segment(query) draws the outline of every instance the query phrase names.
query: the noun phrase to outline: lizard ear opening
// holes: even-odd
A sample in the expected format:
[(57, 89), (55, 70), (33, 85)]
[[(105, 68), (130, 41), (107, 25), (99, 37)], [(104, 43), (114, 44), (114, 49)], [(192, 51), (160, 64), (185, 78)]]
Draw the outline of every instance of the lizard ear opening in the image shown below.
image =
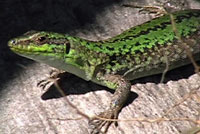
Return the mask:
[(70, 50), (70, 43), (69, 42), (65, 43), (66, 46), (65, 53), (68, 54)]

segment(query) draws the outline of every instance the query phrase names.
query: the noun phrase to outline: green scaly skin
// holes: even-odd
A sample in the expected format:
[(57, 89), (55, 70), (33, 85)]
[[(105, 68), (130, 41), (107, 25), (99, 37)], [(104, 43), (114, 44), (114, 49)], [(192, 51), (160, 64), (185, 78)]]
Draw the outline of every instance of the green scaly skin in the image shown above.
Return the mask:
[[(48, 32), (28, 32), (21, 37), (10, 40), (8, 44), (11, 50), (20, 55), (37, 61), (45, 63), (58, 69), (72, 73), (86, 80), (90, 80), (94, 82), (108, 87), (112, 89), (116, 89), (112, 99), (108, 110), (100, 114), (100, 117), (109, 118), (117, 118), (118, 113), (126, 100), (130, 91), (131, 85), (129, 81), (141, 77), (163, 72), (166, 67), (166, 59), (169, 66), (169, 70), (189, 63), (186, 52), (175, 35), (173, 31), (169, 15), (165, 15), (161, 17), (154, 19), (143, 24), (132, 28), (126, 31), (121, 34), (109, 39), (100, 41), (91, 41), (76, 37), (68, 36), (70, 35)], [(196, 9), (190, 10), (180, 11), (173, 13), (177, 30), (181, 36), (184, 43), (186, 43), (196, 59), (200, 58), (200, 14), (200, 10)], [(110, 125), (110, 122), (105, 122), (94, 118), (90, 123), (94, 128), (93, 129), (99, 131), (104, 124)], [(94, 131), (90, 133), (97, 133)]]

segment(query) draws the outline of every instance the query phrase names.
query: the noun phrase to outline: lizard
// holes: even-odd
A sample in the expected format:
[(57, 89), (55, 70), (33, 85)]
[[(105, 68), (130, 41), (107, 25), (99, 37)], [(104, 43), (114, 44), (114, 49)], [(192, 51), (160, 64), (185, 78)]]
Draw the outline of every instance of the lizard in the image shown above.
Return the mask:
[[(8, 45), (12, 51), (24, 57), (40, 62), (44, 63), (63, 71), (69, 72), (87, 81), (91, 81), (115, 90), (108, 108), (97, 116), (102, 118), (117, 119), (119, 113), (127, 99), (130, 93), (131, 87), (130, 81), (139, 78), (155, 74), (162, 73), (165, 69), (167, 63), (169, 67), (168, 70), (170, 70), (190, 63), (190, 60), (187, 56), (187, 52), (178, 39), (173, 29), (169, 13), (160, 17), (155, 18), (140, 25), (131, 28), (118, 35), (108, 39), (96, 41), (89, 40), (65, 34), (43, 31), (34, 31), (28, 32), (21, 36), (11, 39), (8, 43)], [(187, 44), (188, 50), (190, 50), (195, 60), (200, 59), (200, 9), (189, 9), (187, 10), (177, 11), (171, 14), (173, 15), (177, 30), (183, 42)], [(108, 126), (113, 122), (101, 120), (97, 118), (93, 118), (89, 121), (89, 125), (92, 126), (92, 134), (100, 132), (103, 126)]]

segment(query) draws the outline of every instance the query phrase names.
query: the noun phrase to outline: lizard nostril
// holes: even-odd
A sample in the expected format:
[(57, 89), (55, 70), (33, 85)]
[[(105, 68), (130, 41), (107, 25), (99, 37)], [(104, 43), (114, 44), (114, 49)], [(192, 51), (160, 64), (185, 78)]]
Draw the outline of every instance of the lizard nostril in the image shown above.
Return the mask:
[(14, 45), (18, 42), (15, 40), (11, 40), (9, 44), (12, 45)]

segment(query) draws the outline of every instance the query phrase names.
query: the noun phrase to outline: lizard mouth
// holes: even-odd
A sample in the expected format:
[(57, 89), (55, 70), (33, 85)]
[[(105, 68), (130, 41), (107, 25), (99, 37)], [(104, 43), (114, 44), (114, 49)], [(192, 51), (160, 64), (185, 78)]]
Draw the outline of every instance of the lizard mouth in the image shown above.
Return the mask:
[(49, 54), (54, 52), (52, 48), (51, 50), (49, 46), (48, 45), (48, 44), (41, 46), (38, 47), (38, 46), (34, 44), (35, 43), (30, 41), (24, 40), (25, 41), (20, 41), (13, 39), (12, 41), (11, 39), (8, 43), (9, 48), (13, 51), (20, 54), (36, 54), (34, 55), (41, 54)]
[(65, 49), (62, 47), (57, 46), (59, 45), (50, 45), (46, 44), (42, 45), (39, 46), (34, 44), (34, 42), (29, 42), (29, 44), (27, 43), (22, 42), (15, 40), (10, 40), (8, 43), (9, 48), (14, 52), (24, 57), (30, 58), (34, 60), (35, 59), (39, 59), (41, 61), (45, 60), (43, 59), (48, 59), (52, 60), (57, 59), (71, 59), (72, 57), (70, 55), (66, 54)]
[(14, 52), (19, 53), (25, 53), (29, 51), (29, 52), (31, 51), (29, 50), (28, 49), (27, 45), (22, 45), (18, 44), (16, 40), (10, 40), (8, 43), (9, 48)]

